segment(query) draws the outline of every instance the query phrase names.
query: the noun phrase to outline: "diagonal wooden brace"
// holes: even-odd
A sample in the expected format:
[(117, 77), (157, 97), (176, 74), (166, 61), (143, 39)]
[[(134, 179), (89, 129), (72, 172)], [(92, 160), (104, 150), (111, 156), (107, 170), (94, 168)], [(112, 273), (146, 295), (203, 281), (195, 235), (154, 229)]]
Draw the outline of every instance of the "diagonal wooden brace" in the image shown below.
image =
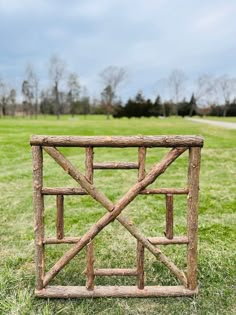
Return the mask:
[(106, 226), (116, 218), (125, 228), (149, 250), (161, 262), (187, 287), (187, 280), (185, 274), (174, 264), (157, 248), (152, 245), (139, 231), (130, 220), (121, 215), (120, 214), (125, 207), (139, 194), (139, 192), (155, 181), (156, 178), (165, 171), (170, 164), (188, 148), (174, 148), (157, 164), (153, 167), (151, 171), (147, 174), (143, 180), (133, 185), (125, 195), (114, 205), (103, 193), (99, 191), (91, 184), (87, 180), (84, 175), (77, 170), (57, 149), (50, 147), (44, 147), (44, 149), (68, 174), (72, 177), (96, 200), (106, 208), (110, 212), (106, 214), (87, 231), (81, 239), (63, 256), (59, 260), (48, 272), (45, 276), (43, 284), (44, 288), (68, 262), (92, 239)]

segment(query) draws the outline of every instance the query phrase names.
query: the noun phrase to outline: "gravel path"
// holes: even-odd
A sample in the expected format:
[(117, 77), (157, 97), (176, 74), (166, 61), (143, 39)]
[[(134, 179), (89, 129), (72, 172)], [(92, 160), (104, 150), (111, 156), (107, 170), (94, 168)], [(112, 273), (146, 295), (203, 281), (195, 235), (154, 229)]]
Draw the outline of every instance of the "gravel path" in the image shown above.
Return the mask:
[(230, 122), (218, 121), (203, 119), (187, 118), (185, 118), (194, 122), (196, 122), (205, 123), (221, 127), (231, 129), (236, 129), (236, 123)]

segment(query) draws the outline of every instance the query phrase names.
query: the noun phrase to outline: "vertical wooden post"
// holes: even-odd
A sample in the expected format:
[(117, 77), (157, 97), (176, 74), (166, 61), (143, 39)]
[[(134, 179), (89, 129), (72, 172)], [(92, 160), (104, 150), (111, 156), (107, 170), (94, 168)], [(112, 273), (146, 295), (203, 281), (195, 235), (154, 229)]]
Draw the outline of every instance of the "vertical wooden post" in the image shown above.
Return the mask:
[(43, 185), (43, 161), (42, 148), (39, 146), (32, 146), (33, 166), (33, 193), (34, 215), (34, 221), (35, 243), (35, 255), (36, 277), (36, 289), (39, 290), (43, 289), (44, 269), (45, 265), (44, 260), (44, 246), (43, 242), (44, 236), (44, 197), (41, 192)]
[(86, 246), (86, 288), (89, 290), (93, 290), (94, 288), (94, 260), (95, 262), (94, 254), (93, 241), (90, 241)]
[(144, 248), (143, 244), (139, 241), (137, 241), (137, 285), (138, 289), (144, 289)]
[(57, 221), (56, 225), (57, 229), (57, 239), (63, 239), (64, 237), (64, 196), (62, 195), (57, 195)]
[(165, 232), (166, 238), (171, 239), (173, 239), (173, 195), (171, 194), (166, 194), (166, 230)]
[(86, 177), (88, 181), (92, 184), (93, 184), (93, 153), (94, 155), (93, 151), (93, 147), (86, 147), (86, 158), (85, 162), (86, 172)]
[(144, 179), (146, 173), (145, 169), (146, 155), (146, 147), (139, 147), (138, 152), (138, 163), (139, 167), (138, 174), (138, 181), (140, 181)]
[(198, 203), (199, 183), (200, 161), (200, 147), (193, 147), (189, 149), (189, 158), (188, 181), (188, 185), (189, 191), (187, 203), (188, 210), (187, 217), (187, 234), (189, 243), (187, 247), (187, 272), (188, 288), (192, 290), (196, 289), (197, 285), (197, 244), (198, 234), (197, 236), (198, 230)]

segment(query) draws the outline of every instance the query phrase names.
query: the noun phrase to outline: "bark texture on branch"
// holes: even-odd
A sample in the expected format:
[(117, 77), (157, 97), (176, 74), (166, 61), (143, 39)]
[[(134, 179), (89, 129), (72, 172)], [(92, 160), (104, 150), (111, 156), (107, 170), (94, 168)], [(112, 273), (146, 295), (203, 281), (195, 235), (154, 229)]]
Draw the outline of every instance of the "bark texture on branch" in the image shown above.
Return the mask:
[(189, 148), (189, 158), (188, 181), (189, 191), (187, 204), (188, 208), (187, 221), (187, 233), (189, 242), (187, 249), (187, 273), (188, 285), (189, 289), (194, 290), (197, 286), (197, 253), (198, 231), (198, 205), (199, 183), (200, 162), (200, 158), (201, 148)]
[(83, 286), (49, 286), (42, 290), (35, 290), (35, 296), (43, 298), (78, 298), (113, 297), (151, 297), (190, 296), (195, 296), (198, 292), (197, 287), (195, 290), (191, 290), (187, 289), (183, 286), (148, 286), (141, 290), (134, 286), (95, 286), (94, 290), (88, 290)]
[(137, 241), (137, 285), (138, 289), (143, 289), (144, 287), (144, 248), (143, 244), (139, 241)]
[(171, 194), (167, 194), (166, 197), (166, 227), (165, 234), (166, 238), (171, 239), (173, 239), (173, 195)]
[(198, 136), (177, 135), (169, 136), (56, 136), (36, 135), (32, 135), (30, 141), (30, 145), (52, 146), (74, 147), (84, 147), (88, 146), (97, 147), (197, 147), (203, 147), (203, 138)]
[(57, 239), (63, 239), (64, 237), (64, 196), (62, 195), (57, 195), (57, 221), (56, 225), (57, 229)]
[(138, 163), (130, 162), (104, 162), (102, 163), (94, 163), (93, 166), (94, 169), (138, 169)]
[(95, 278), (94, 269), (94, 262), (95, 262), (93, 245), (93, 241), (92, 241), (88, 243), (86, 247), (86, 288), (89, 290), (93, 290), (94, 288), (94, 276)]
[(44, 257), (44, 246), (43, 242), (44, 236), (44, 200), (41, 191), (43, 184), (43, 161), (42, 148), (38, 146), (32, 146), (33, 166), (33, 193), (34, 215), (34, 221), (35, 243), (35, 253), (36, 275), (36, 289), (39, 290), (43, 288), (43, 283), (45, 266)]
[(145, 166), (146, 160), (146, 149), (147, 151), (146, 147), (139, 147), (138, 152), (138, 165), (139, 169), (138, 176), (138, 181), (139, 181), (143, 180), (146, 174)]

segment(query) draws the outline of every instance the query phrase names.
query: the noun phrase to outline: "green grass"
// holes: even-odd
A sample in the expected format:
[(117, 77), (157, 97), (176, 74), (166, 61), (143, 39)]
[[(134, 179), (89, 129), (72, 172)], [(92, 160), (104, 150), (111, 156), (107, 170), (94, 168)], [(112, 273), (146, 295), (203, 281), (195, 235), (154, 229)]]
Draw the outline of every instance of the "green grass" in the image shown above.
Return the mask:
[[(135, 119), (107, 120), (101, 116), (69, 118), (65, 116), (58, 120), (52, 117), (41, 117), (36, 120), (24, 119), (0, 119), (0, 190), (0, 237), (1, 241), (0, 262), (0, 314), (24, 315), (33, 314), (192, 314), (223, 314), (228, 315), (236, 313), (235, 302), (235, 227), (236, 217), (235, 213), (236, 143), (236, 131), (199, 124), (179, 118), (157, 119)], [(206, 139), (202, 152), (199, 227), (199, 296), (192, 298), (155, 298), (137, 299), (113, 298), (58, 300), (38, 299), (34, 297), (34, 245), (32, 191), (32, 171), (31, 149), (29, 145), (29, 138), (31, 134), (65, 135), (129, 135), (194, 134), (201, 135)], [(95, 240), (96, 267), (135, 267), (135, 240), (115, 221), (104, 230)], [(163, 236), (165, 213), (165, 202), (163, 196), (140, 196), (124, 211), (146, 236)], [(65, 231), (67, 236), (78, 236), (85, 232), (105, 211), (88, 197), (65, 197)], [(136, 171), (95, 171), (95, 185), (106, 193), (108, 197), (115, 201), (136, 181)], [(186, 183), (187, 156), (186, 152), (157, 180), (156, 187), (184, 187)], [(146, 284), (176, 285), (178, 281), (146, 251), (145, 258)], [(53, 281), (54, 284), (84, 284), (85, 254), (83, 250)], [(45, 186), (71, 186), (75, 183), (45, 154)], [(101, 149), (95, 149), (95, 161), (137, 161), (137, 149)], [(180, 235), (186, 231), (186, 199), (182, 196), (176, 196), (174, 201), (175, 211), (175, 232)], [(46, 211), (45, 216), (47, 236), (55, 236), (55, 197), (45, 197)], [(181, 269), (186, 267), (185, 258), (186, 254), (184, 246), (169, 246), (162, 249)], [(70, 247), (70, 245), (46, 247), (47, 269)], [(84, 153), (82, 149), (71, 148), (62, 150), (79, 169), (84, 170)], [(96, 284), (107, 285), (135, 284), (135, 279), (118, 277), (110, 278), (96, 278)], [(166, 149), (148, 149), (147, 170), (164, 155)]]

